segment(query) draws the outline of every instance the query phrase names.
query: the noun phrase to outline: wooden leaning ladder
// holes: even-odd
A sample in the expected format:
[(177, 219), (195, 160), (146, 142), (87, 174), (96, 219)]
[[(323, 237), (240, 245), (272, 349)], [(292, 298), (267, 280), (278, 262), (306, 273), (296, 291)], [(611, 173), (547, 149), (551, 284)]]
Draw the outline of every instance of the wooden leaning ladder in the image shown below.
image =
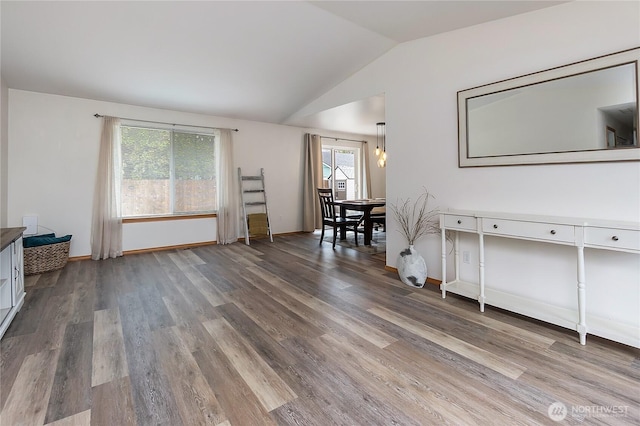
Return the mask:
[[(264, 175), (264, 169), (260, 168), (260, 175), (256, 176), (243, 176), (240, 168), (238, 168), (238, 174), (242, 207), (245, 241), (246, 245), (250, 245), (250, 236), (264, 235), (268, 235), (271, 243), (273, 238), (270, 226)], [(248, 208), (257, 212), (248, 213)]]

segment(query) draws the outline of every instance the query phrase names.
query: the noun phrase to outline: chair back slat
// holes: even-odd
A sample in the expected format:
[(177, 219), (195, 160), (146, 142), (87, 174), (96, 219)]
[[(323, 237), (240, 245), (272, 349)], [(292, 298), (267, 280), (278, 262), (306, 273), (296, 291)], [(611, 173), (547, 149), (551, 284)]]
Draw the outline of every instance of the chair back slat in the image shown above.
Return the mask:
[(333, 193), (332, 189), (328, 188), (317, 188), (322, 214), (323, 219), (335, 219), (335, 213)]

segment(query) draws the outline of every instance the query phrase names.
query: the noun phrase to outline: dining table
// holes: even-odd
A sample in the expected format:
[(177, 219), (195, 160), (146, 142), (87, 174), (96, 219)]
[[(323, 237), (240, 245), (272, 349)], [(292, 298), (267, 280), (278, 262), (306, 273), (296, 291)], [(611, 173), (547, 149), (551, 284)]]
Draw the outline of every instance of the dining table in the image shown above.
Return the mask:
[[(340, 216), (343, 218), (347, 217), (347, 211), (351, 210), (363, 212), (364, 240), (364, 245), (371, 245), (373, 229), (373, 222), (371, 216), (371, 212), (374, 208), (385, 206), (387, 200), (380, 198), (376, 199), (367, 199), (345, 200), (336, 200), (335, 204), (339, 206), (340, 212)], [(346, 230), (343, 226), (340, 231), (340, 239), (342, 240), (346, 238)]]

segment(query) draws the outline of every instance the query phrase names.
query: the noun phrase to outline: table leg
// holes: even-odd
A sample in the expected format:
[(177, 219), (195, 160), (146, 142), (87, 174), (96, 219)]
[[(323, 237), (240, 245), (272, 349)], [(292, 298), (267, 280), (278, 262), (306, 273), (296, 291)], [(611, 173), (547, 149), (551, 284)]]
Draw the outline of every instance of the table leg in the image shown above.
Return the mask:
[(586, 322), (586, 292), (585, 275), (584, 252), (584, 247), (578, 245), (577, 267), (578, 283), (577, 287), (578, 297), (578, 323), (575, 330), (579, 333), (580, 344), (585, 345), (588, 328)]
[(443, 228), (441, 228), (441, 251), (442, 273), (442, 281), (440, 287), (442, 294), (443, 300), (446, 296), (446, 286), (447, 282), (446, 277), (447, 266), (446, 257), (446, 230)]
[[(346, 227), (342, 226), (340, 228), (340, 240), (345, 240), (346, 238)], [(347, 209), (345, 207), (341, 206), (340, 207), (340, 215), (342, 219), (345, 219), (346, 217), (346, 213)]]
[(480, 306), (480, 312), (484, 312), (485, 304), (485, 264), (484, 241), (484, 237), (482, 233), (478, 233), (479, 241), (479, 289), (480, 293), (478, 299)]
[(365, 210), (364, 213), (364, 245), (371, 245), (372, 234), (373, 228), (373, 223), (371, 219), (371, 210)]

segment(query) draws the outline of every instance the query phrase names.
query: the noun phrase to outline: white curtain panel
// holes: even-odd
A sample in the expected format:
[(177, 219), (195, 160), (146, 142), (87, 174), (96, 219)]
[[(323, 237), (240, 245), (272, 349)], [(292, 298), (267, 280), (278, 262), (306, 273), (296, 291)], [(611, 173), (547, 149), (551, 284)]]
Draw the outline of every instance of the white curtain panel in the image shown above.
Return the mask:
[(234, 167), (233, 148), (231, 130), (227, 129), (221, 129), (218, 153), (218, 175), (217, 184), (218, 202), (217, 225), (217, 240), (218, 244), (229, 244), (238, 241), (239, 208), (238, 205), (239, 202), (236, 182), (237, 174)]
[(99, 159), (94, 197), (91, 240), (91, 259), (98, 260), (122, 256), (122, 217), (120, 205), (121, 183), (121, 148), (120, 119), (106, 116), (103, 119), (103, 127), (100, 145)]
[(323, 183), (322, 168), (322, 145), (320, 135), (305, 134), (304, 143), (305, 155), (303, 185), (303, 232), (311, 232), (322, 227), (322, 219), (320, 213), (319, 199), (317, 193), (317, 188), (322, 187)]

